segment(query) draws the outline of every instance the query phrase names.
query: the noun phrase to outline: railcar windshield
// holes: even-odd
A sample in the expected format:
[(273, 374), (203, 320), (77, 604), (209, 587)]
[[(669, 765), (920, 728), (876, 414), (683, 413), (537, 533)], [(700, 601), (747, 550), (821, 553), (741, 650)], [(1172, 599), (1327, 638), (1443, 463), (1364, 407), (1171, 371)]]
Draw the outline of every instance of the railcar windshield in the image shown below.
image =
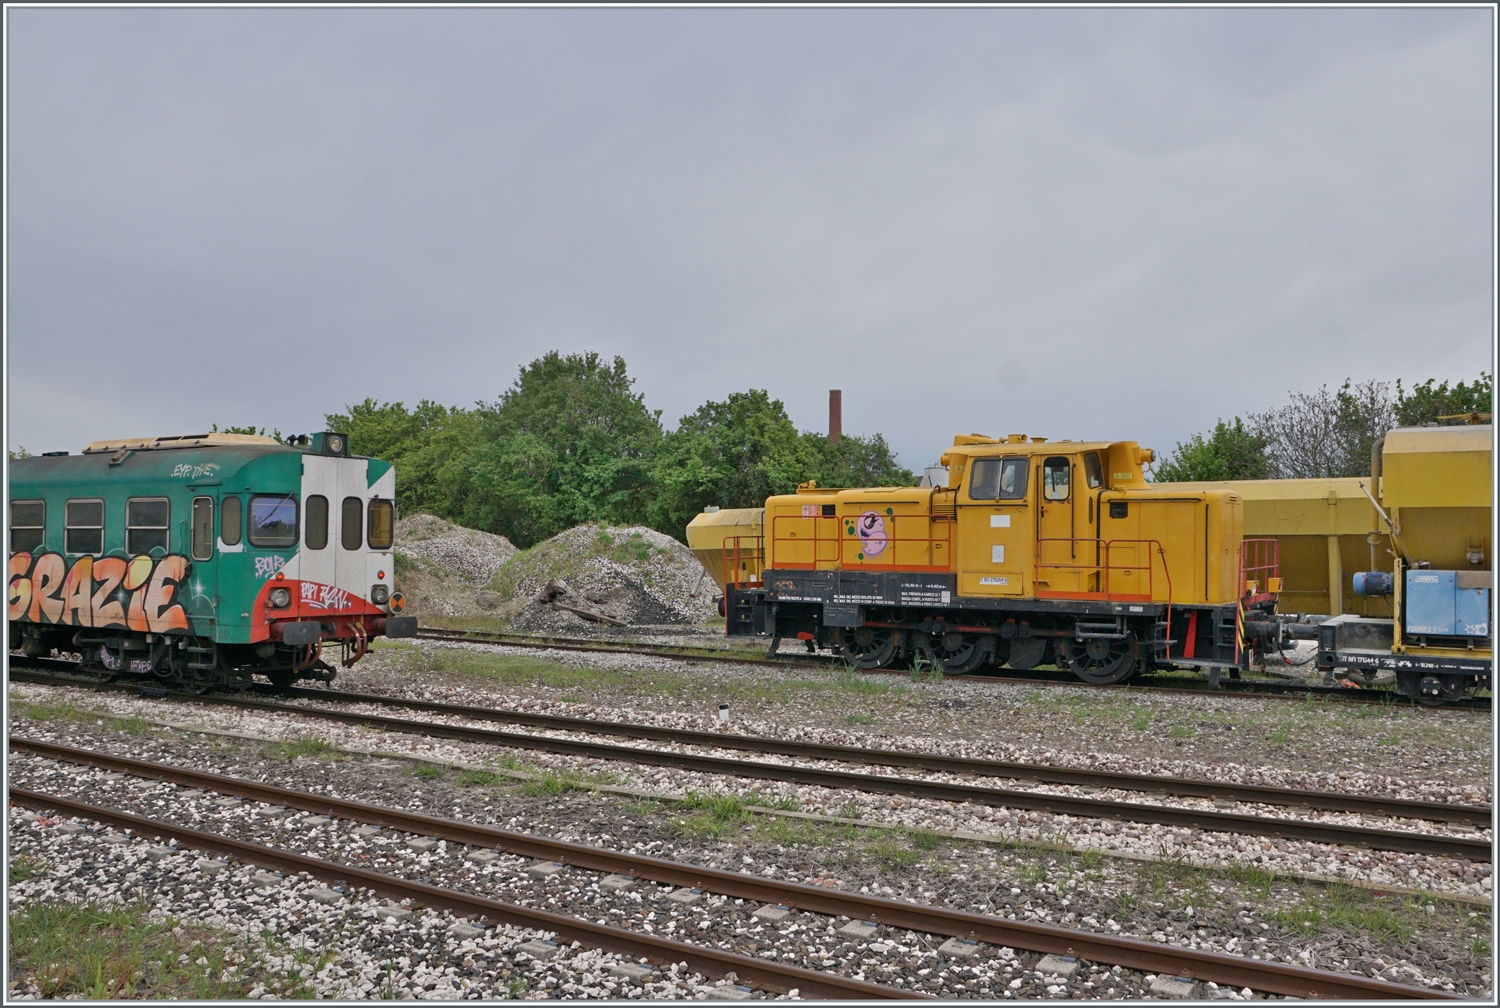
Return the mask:
[(252, 546), (282, 548), (296, 546), (298, 539), (298, 506), (296, 498), (291, 495), (256, 495), (251, 498), (249, 509), (249, 540)]
[(1009, 457), (1000, 459), (990, 458), (976, 460), (973, 465), (969, 497), (976, 500), (1021, 500), (1025, 498), (1027, 486), (1028, 460), (1023, 457)]
[(393, 503), (388, 500), (376, 499), (371, 501), (368, 510), (368, 528), (367, 541), (370, 548), (376, 550), (389, 550), (393, 542)]

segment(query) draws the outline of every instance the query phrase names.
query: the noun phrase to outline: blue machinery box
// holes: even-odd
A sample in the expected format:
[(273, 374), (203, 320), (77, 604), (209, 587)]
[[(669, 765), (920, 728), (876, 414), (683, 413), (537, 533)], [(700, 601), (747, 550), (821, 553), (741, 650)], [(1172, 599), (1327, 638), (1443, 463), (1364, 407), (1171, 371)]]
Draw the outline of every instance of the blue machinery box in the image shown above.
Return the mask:
[(1408, 570), (1405, 575), (1406, 633), (1486, 637), (1489, 633), (1492, 573), (1488, 571), (1460, 571)]

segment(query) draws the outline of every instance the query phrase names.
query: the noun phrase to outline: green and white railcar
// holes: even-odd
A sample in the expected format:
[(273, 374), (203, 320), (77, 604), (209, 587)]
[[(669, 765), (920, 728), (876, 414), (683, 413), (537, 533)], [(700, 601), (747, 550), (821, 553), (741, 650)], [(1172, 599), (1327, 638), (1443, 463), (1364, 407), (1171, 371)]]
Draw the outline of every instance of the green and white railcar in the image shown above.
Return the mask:
[(37, 657), (56, 650), (81, 654), (83, 666), (106, 676), (150, 676), (198, 689), (248, 682), (256, 673), (285, 686), (299, 677), (332, 680), (336, 658), (347, 668), (364, 655), (372, 636), (413, 636), (416, 626), (393, 587), (394, 472), (389, 462), (352, 455), (345, 435), (325, 432), (287, 444), (265, 436), (215, 434), (93, 442), (79, 455), (55, 453), (11, 462), (8, 601), (9, 646)]

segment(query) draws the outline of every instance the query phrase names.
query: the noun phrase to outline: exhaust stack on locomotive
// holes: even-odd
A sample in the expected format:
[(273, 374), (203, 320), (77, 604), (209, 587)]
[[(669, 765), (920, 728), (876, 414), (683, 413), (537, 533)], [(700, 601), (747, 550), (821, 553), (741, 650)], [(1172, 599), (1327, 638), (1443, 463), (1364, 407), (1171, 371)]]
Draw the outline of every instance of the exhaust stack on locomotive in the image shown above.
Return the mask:
[(125, 675), (152, 677), (199, 690), (248, 682), (257, 674), (284, 686), (300, 678), (332, 680), (335, 651), (345, 668), (362, 658), (372, 636), (414, 636), (416, 619), (402, 616), (403, 598), (393, 589), (394, 473), (389, 462), (353, 455), (344, 433), (326, 432), (281, 442), (269, 437), (220, 433), (93, 442), (79, 456), (61, 452), (12, 462), (10, 490), (9, 645), (39, 656), (55, 649), (82, 654), (82, 665), (109, 678)]

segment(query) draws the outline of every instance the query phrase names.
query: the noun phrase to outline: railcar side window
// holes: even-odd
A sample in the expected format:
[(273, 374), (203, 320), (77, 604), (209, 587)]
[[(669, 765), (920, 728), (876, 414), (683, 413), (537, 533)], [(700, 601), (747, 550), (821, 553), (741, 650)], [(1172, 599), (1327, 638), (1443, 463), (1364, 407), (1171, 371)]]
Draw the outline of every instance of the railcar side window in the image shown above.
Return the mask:
[(1009, 457), (1001, 459), (979, 459), (973, 463), (970, 491), (970, 498), (978, 500), (1022, 500), (1026, 497), (1028, 462), (1025, 457)]
[(1070, 489), (1071, 461), (1066, 457), (1050, 457), (1045, 460), (1043, 468), (1043, 495), (1046, 500), (1063, 501), (1068, 500)]
[(65, 506), (65, 552), (71, 554), (101, 554), (103, 549), (104, 504), (102, 500), (67, 500)]
[(283, 548), (296, 546), (298, 539), (298, 507), (296, 498), (291, 495), (253, 495), (250, 500), (249, 511), (249, 543), (258, 547)]
[(345, 550), (359, 550), (363, 541), (363, 502), (360, 498), (351, 496), (344, 499), (342, 505), (341, 544)]
[(326, 548), (328, 541), (328, 528), (329, 506), (327, 498), (322, 495), (310, 495), (305, 502), (305, 543), (308, 549), (319, 550)]
[(376, 499), (371, 501), (368, 510), (368, 532), (367, 541), (372, 550), (386, 550), (391, 548), (393, 541), (393, 503), (388, 500)]
[(200, 496), (193, 499), (192, 510), (191, 553), (193, 560), (208, 561), (213, 557), (214, 503), (212, 497)]
[(1102, 467), (1098, 453), (1091, 452), (1084, 455), (1085, 472), (1088, 489), (1097, 489), (1103, 486)]
[(10, 523), (10, 552), (32, 552), (43, 546), (45, 535), (45, 501), (12, 501)]
[(168, 549), (169, 517), (169, 501), (165, 498), (132, 498), (127, 501), (126, 512), (126, 551), (132, 555), (145, 554), (158, 547)]
[(241, 542), (243, 509), (242, 500), (237, 496), (229, 496), (222, 499), (221, 505), (220, 528), (220, 538), (224, 546), (236, 546)]

